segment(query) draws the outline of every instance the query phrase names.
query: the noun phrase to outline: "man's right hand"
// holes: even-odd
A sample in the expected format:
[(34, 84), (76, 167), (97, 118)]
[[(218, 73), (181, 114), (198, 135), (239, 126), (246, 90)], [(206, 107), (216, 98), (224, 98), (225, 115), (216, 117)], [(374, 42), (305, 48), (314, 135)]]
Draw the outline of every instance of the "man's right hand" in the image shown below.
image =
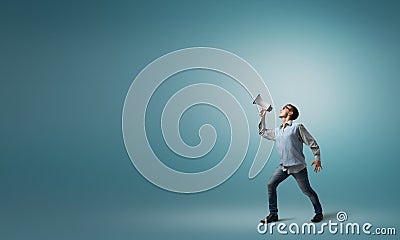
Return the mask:
[(264, 117), (266, 113), (266, 109), (262, 108), (261, 110), (260, 108), (260, 117)]

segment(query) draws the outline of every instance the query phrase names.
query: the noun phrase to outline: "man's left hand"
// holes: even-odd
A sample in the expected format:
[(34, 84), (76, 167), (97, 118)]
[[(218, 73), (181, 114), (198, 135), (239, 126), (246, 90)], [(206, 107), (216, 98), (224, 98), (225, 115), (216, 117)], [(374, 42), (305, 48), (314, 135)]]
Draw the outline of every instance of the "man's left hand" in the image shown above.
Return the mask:
[(311, 163), (311, 167), (312, 165), (316, 165), (314, 167), (314, 172), (319, 172), (322, 168), (321, 161), (319, 160), (314, 160), (312, 164)]

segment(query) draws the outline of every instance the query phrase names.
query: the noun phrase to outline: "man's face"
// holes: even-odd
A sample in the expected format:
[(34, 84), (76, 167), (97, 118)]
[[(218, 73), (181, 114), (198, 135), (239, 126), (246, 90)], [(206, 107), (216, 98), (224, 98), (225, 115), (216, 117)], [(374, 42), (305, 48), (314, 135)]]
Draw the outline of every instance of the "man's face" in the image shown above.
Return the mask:
[(280, 111), (278, 117), (281, 118), (285, 118), (290, 114), (288, 113), (293, 113), (291, 112), (291, 108), (287, 105), (285, 105)]

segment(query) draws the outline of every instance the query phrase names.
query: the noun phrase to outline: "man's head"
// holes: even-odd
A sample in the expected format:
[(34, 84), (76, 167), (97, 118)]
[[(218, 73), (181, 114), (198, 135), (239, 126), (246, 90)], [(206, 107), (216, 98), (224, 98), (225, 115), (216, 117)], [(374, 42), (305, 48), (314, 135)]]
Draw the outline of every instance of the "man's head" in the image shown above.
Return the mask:
[(299, 112), (297, 108), (291, 104), (286, 104), (281, 110), (280, 109), (279, 118), (285, 118), (289, 117), (289, 120), (294, 120), (298, 118), (299, 114)]

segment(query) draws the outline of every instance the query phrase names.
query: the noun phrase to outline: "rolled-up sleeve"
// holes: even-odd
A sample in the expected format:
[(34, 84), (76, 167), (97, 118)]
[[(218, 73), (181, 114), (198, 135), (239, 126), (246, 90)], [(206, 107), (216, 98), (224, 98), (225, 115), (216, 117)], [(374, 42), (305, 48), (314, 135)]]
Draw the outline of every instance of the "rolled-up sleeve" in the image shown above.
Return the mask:
[(306, 129), (302, 124), (299, 126), (299, 130), (300, 136), (304, 143), (308, 146), (309, 146), (315, 158), (315, 160), (320, 160), (320, 148), (316, 141)]
[(259, 128), (259, 135), (269, 140), (275, 140), (275, 130), (273, 129), (266, 129), (265, 126), (265, 117), (266, 116), (262, 117), (258, 126)]

